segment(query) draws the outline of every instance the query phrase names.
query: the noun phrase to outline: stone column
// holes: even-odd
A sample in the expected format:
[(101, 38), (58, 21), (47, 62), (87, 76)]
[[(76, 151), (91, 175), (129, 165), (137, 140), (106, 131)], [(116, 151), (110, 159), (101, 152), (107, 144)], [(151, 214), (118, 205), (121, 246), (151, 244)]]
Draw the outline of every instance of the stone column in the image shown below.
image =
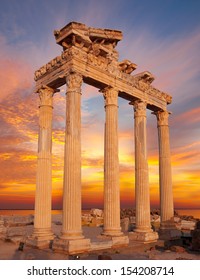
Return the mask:
[(63, 192), (63, 220), (62, 239), (78, 239), (83, 238), (81, 224), (81, 94), (82, 76), (73, 72), (72, 74), (68, 75), (66, 81), (68, 87), (66, 95), (66, 120), (65, 143), (64, 181)]
[(67, 86), (66, 101), (66, 126), (65, 137), (64, 170), (63, 202), (63, 225), (61, 235), (58, 240), (55, 240), (53, 247), (55, 250), (66, 251), (69, 253), (81, 252), (87, 250), (89, 247), (89, 240), (84, 238), (82, 232), (81, 209), (81, 94), (82, 76), (77, 73), (70, 73), (66, 79)]
[(39, 111), (39, 127), (38, 150), (37, 172), (36, 179), (35, 209), (34, 224), (34, 229), (33, 234), (31, 238), (34, 243), (35, 247), (44, 247), (48, 246), (49, 242), (54, 238), (51, 228), (51, 220), (52, 186), (52, 117), (53, 101), (53, 97), (55, 90), (46, 86), (44, 86), (38, 91), (40, 100)]
[(134, 107), (135, 129), (135, 190), (136, 212), (136, 228), (131, 235), (132, 239), (145, 242), (154, 241), (158, 238), (157, 233), (153, 232), (151, 228), (150, 215), (150, 203), (149, 184), (148, 165), (147, 152), (146, 129), (146, 103), (142, 101), (136, 101), (133, 103)]
[(169, 113), (166, 111), (159, 111), (154, 113), (157, 118), (158, 135), (159, 149), (159, 172), (160, 192), (160, 196), (161, 218), (161, 229), (170, 229), (175, 227), (173, 222), (174, 212), (173, 197), (172, 184), (171, 161), (170, 149), (169, 132), (168, 119)]
[(119, 170), (118, 147), (118, 91), (110, 87), (106, 87), (103, 91), (105, 102), (105, 124), (104, 147), (104, 226), (103, 235), (112, 236), (118, 236), (122, 235), (120, 224), (120, 200), (119, 177)]

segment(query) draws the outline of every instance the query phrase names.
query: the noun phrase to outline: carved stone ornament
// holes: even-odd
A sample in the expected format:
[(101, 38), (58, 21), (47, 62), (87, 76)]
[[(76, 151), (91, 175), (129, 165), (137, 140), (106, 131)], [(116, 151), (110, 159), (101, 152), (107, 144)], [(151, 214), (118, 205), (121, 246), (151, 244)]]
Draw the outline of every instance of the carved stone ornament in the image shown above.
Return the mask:
[(167, 111), (158, 111), (153, 114), (155, 114), (157, 118), (157, 122), (158, 126), (168, 126), (168, 118), (170, 113)]
[(80, 90), (82, 83), (82, 79), (83, 81), (82, 75), (81, 75), (77, 73), (71, 73), (67, 76), (66, 80), (67, 86), (68, 87), (67, 91), (73, 91), (78, 89), (79, 90)]
[(137, 67), (137, 65), (136, 64), (131, 62), (132, 61), (126, 60), (124, 60), (120, 62), (119, 61), (118, 66), (119, 70), (127, 74), (131, 74)]
[[(94, 81), (96, 87), (96, 79), (105, 85), (111, 84), (115, 83), (117, 90), (126, 92), (128, 97), (132, 98), (132, 95), (143, 100), (148, 101), (151, 106), (155, 106), (161, 110), (165, 110), (167, 104), (172, 103), (172, 97), (166, 93), (154, 88), (151, 84), (155, 78), (148, 70), (131, 76), (132, 71), (136, 68), (137, 65), (128, 60), (118, 61), (118, 53), (115, 48), (117, 42), (122, 39), (122, 34), (120, 31), (104, 29), (99, 29), (88, 27), (82, 24), (73, 22), (60, 30), (55, 32), (56, 42), (62, 46), (67, 44), (60, 56), (54, 58), (35, 72), (36, 87), (39, 89), (41, 85), (51, 82), (51, 86), (59, 87), (65, 83), (66, 73), (76, 71), (81, 68), (82, 77), (87, 77), (89, 82)], [(82, 78), (71, 77), (67, 83), (68, 87), (68, 90), (80, 90), (80, 84), (77, 80), (82, 80)], [(131, 92), (130, 87), (137, 90), (137, 95)], [(124, 83), (124, 90), (120, 90)], [(75, 68), (71, 69), (74, 64)], [(76, 75), (75, 73), (69, 75)]]
[(105, 106), (110, 105), (114, 105), (118, 106), (118, 91), (115, 89), (111, 87), (107, 87), (102, 90), (105, 102)]
[(133, 103), (134, 107), (134, 115), (135, 117), (146, 116), (146, 104), (147, 106), (146, 102), (140, 101), (136, 101)]
[(145, 92), (146, 91), (150, 88), (150, 85), (148, 83), (141, 81), (138, 82), (139, 89), (140, 89)]
[(53, 99), (52, 98), (55, 92), (55, 90), (47, 86), (42, 86), (38, 91), (39, 96), (40, 100), (40, 105), (38, 106), (52, 106), (53, 102)]

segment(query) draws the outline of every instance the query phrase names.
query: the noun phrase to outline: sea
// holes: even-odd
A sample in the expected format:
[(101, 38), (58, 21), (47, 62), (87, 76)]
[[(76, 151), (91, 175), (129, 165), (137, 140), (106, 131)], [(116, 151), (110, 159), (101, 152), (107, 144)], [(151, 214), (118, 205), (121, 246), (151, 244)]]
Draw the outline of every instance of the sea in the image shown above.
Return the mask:
[[(19, 215), (24, 216), (32, 214), (34, 215), (34, 210), (20, 210), (16, 209), (10, 210), (10, 209), (8, 210), (0, 210), (0, 216), (3, 215), (8, 215), (10, 216), (15, 215)], [(180, 215), (193, 216), (195, 218), (200, 219), (200, 209), (175, 209), (178, 213)], [(52, 215), (61, 214), (62, 214), (62, 210), (52, 210)], [(81, 211), (84, 213), (85, 212), (88, 212), (88, 208), (86, 211), (86, 209)]]

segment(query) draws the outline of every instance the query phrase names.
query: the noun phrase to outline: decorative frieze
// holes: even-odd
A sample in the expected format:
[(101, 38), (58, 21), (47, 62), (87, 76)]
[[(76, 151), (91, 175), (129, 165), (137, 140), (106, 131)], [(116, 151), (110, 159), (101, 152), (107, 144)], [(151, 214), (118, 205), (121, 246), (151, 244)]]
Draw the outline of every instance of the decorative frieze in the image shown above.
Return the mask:
[[(133, 76), (132, 77), (131, 73), (136, 67), (136, 65), (127, 60), (120, 62), (114, 59), (112, 59), (110, 54), (105, 56), (101, 55), (98, 49), (89, 49), (86, 51), (80, 48), (73, 46), (69, 47), (71, 48), (65, 50), (61, 55), (52, 60), (48, 63), (35, 72), (35, 81), (39, 81), (46, 75), (53, 73), (58, 69), (63, 67), (67, 70), (66, 66), (69, 61), (73, 62), (75, 59), (82, 67), (83, 72), (84, 70), (83, 76), (89, 77), (90, 75), (89, 67), (92, 67), (97, 70), (101, 73), (105, 73), (107, 78), (110, 78), (110, 81), (115, 80), (120, 82), (122, 81), (133, 88), (133, 96), (134, 94), (134, 88), (140, 91), (153, 99), (158, 100), (157, 104), (159, 104), (159, 100), (166, 103), (166, 104), (170, 104), (172, 100), (172, 97), (165, 93), (153, 87), (150, 83), (152, 80), (152, 76), (138, 78), (138, 74)], [(58, 74), (57, 79), (61, 78)], [(132, 97), (131, 93), (130, 100)], [(71, 64), (68, 65), (71, 67)], [(144, 73), (148, 73), (147, 71)]]

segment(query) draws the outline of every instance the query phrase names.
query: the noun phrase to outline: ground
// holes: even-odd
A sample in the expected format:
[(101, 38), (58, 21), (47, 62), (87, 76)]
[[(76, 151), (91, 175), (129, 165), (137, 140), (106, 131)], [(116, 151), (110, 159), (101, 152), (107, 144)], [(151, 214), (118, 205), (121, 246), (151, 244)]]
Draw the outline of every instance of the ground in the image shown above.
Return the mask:
[[(124, 260), (184, 260), (200, 260), (200, 252), (195, 252), (181, 246), (175, 246), (167, 248), (164, 242), (160, 240), (155, 243), (149, 244), (139, 244), (135, 242), (131, 242), (127, 247), (121, 248), (109, 249), (81, 254), (77, 256), (67, 256), (69, 255), (54, 252), (50, 249), (36, 249), (29, 247), (25, 245), (22, 251), (19, 248), (19, 243), (7, 242), (0, 240), (0, 260), (53, 260), (77, 259), (86, 260), (97, 260), (100, 255), (103, 255), (103, 259)], [(91, 238), (94, 242), (96, 238), (101, 231), (101, 227), (83, 227), (83, 230), (86, 237)], [(59, 232), (61, 226), (56, 226), (56, 232)]]
[[(25, 244), (21, 251), (19, 247), (19, 241), (21, 237), (19, 239), (11, 238), (11, 240), (0, 240), (0, 260), (29, 260), (33, 259), (38, 260), (61, 260), (70, 259), (93, 260), (97, 260), (100, 258), (104, 259), (123, 260), (194, 260), (200, 260), (200, 251), (195, 251), (191, 250), (191, 240), (186, 238), (185, 240), (181, 239), (174, 241), (167, 242), (159, 239), (156, 243), (146, 244), (145, 245), (140, 243), (131, 241), (126, 247), (120, 247), (112, 249), (105, 249), (100, 251), (96, 251), (70, 256), (66, 254), (56, 252), (51, 249), (37, 249), (29, 247)], [(85, 225), (82, 226), (84, 236), (94, 242), (100, 241), (99, 237), (102, 231), (102, 226), (94, 226), (92, 222), (90, 227)], [(52, 215), (52, 229), (55, 235), (59, 237), (62, 227), (62, 215)], [(17, 221), (18, 225), (17, 227), (13, 227), (11, 220), (8, 229), (15, 232), (25, 231), (27, 235), (31, 235), (33, 228), (33, 224), (26, 225), (25, 227), (19, 225), (19, 221)], [(128, 234), (128, 232), (124, 230), (124, 234)]]

